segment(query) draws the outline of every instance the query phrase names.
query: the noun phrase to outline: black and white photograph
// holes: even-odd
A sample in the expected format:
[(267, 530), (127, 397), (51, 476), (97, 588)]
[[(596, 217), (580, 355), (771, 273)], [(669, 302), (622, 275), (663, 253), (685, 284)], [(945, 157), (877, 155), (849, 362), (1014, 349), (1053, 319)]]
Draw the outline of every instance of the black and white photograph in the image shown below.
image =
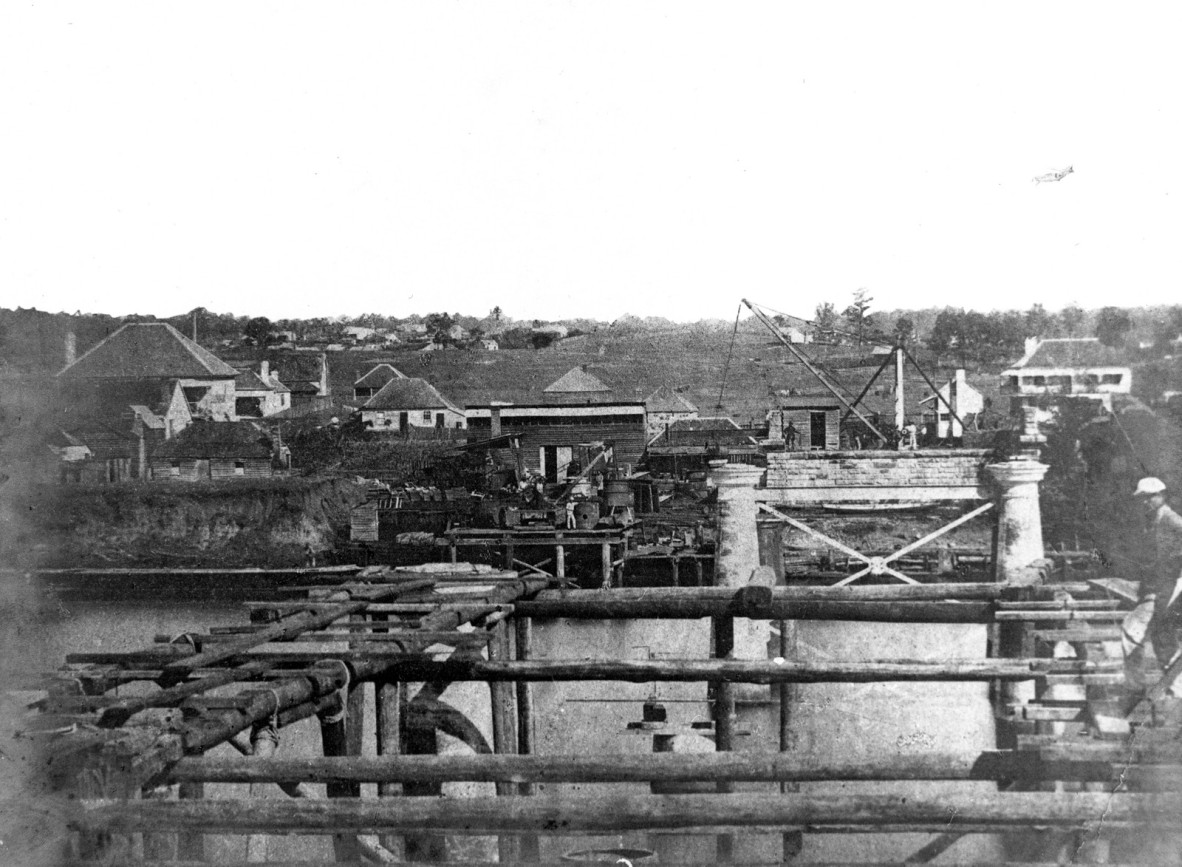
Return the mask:
[(61, 1), (0, 4), (0, 865), (23, 867), (424, 864), (442, 867), (1182, 864), (1182, 7), (1172, 3), (700, 2), (589, 0), (170, 3)]

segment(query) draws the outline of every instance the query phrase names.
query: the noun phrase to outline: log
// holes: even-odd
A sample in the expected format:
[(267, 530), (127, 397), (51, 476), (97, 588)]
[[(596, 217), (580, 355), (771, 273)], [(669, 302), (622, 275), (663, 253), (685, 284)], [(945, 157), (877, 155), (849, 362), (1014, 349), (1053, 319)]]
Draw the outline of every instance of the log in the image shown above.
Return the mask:
[[(833, 620), (887, 622), (991, 623), (994, 607), (987, 601), (848, 601), (818, 599), (793, 600), (777, 595), (765, 604), (742, 603), (731, 598), (733, 591), (726, 598), (664, 597), (614, 597), (620, 590), (602, 591), (588, 590), (559, 597), (544, 593), (531, 600), (523, 600), (516, 604), (519, 615), (538, 618), (603, 619), (692, 619), (723, 616), (778, 620)], [(678, 588), (693, 592), (698, 588)]]
[(944, 825), (947, 831), (967, 826), (1010, 828), (1038, 826), (1175, 827), (1182, 810), (1182, 795), (1085, 793), (975, 793), (968, 794), (908, 795), (774, 795), (766, 793), (631, 796), (554, 799), (526, 798), (404, 798), (396, 802), (347, 798), (321, 801), (217, 800), (163, 802), (86, 800), (69, 821), (73, 828), (120, 833), (163, 831), (200, 831), (204, 833), (376, 834), (392, 832), (425, 831), (485, 835), (516, 831), (560, 830), (562, 834), (732, 827), (838, 826), (873, 826), (877, 832), (887, 826)]
[(995, 679), (1015, 681), (1036, 679), (1049, 674), (1083, 674), (1105, 670), (1100, 663), (1075, 660), (1023, 659), (844, 662), (823, 661), (667, 660), (558, 660), (492, 661), (454, 658), (438, 661), (412, 657), (393, 664), (399, 678), (409, 681), (585, 681), (604, 680), (641, 683), (656, 681), (755, 683), (820, 683), (831, 682), (858, 683), (896, 681), (986, 681)]
[(303, 632), (322, 628), (347, 615), (364, 611), (370, 603), (429, 588), (435, 583), (430, 579), (408, 581), (398, 585), (385, 585), (360, 592), (362, 598), (342, 605), (335, 605), (325, 612), (298, 614), (285, 621), (234, 642), (223, 644), (212, 650), (202, 652), (164, 666), (165, 676), (183, 677), (195, 669), (211, 667), (239, 655), (264, 642), (289, 640)]
[[(543, 783), (770, 782), (929, 780), (1107, 780), (1130, 768), (1157, 767), (1163, 775), (1179, 772), (1182, 756), (1176, 748), (1171, 752), (1173, 764), (1133, 765), (1126, 747), (1104, 745), (1102, 753), (1077, 755), (1068, 750), (988, 751), (979, 754), (943, 753), (906, 756), (886, 755), (822, 763), (790, 753), (658, 753), (582, 755), (422, 756), (334, 759), (275, 759), (245, 763), (232, 759), (191, 757), (179, 760), (170, 771), (171, 782), (244, 783), (318, 783), (341, 782), (389, 784), (440, 781)], [(1148, 762), (1148, 752), (1137, 753)]]

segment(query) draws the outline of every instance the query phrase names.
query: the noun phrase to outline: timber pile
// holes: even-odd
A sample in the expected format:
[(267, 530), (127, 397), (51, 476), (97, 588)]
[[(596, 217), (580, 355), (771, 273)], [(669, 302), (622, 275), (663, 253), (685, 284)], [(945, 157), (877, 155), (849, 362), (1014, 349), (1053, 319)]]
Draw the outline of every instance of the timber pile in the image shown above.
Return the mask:
[[(441, 564), (436, 572), (372, 568), (292, 585), (289, 600), (248, 602), (249, 622), (159, 640), (137, 652), (71, 654), (52, 680), (41, 729), (61, 732), (50, 740), (58, 786), (72, 795), (70, 815), (76, 863), (201, 862), (207, 835), (331, 835), (336, 862), (391, 861), (401, 842), (417, 861), (443, 862), (440, 835), (498, 835), (500, 863), (540, 863), (540, 836), (707, 829), (722, 839), (739, 828), (817, 833), (1005, 833), (1039, 826), (1092, 835), (1174, 830), (1182, 807), (1182, 751), (1176, 738), (1141, 736), (1132, 743), (1063, 738), (1040, 728), (1037, 738), (968, 758), (959, 755), (883, 756), (874, 761), (820, 764), (799, 753), (731, 753), (733, 732), (725, 708), (735, 702), (731, 684), (914, 681), (1034, 682), (1040, 690), (1057, 679), (1114, 678), (1120, 664), (1106, 657), (1007, 654), (981, 660), (742, 661), (729, 658), (735, 618), (989, 623), (1043, 642), (1066, 640), (1058, 632), (1095, 629), (1105, 641), (1120, 612), (1118, 602), (1084, 584), (1028, 587), (968, 583), (853, 587), (701, 588), (572, 591), (555, 588), (547, 575)], [(531, 681), (708, 682), (714, 691), (716, 753), (536, 755)], [(531, 653), (532, 618), (626, 619), (713, 617), (713, 657), (695, 660), (534, 659)], [(792, 792), (798, 781), (990, 780), (998, 790), (940, 797)], [(712, 783), (718, 793), (597, 795), (532, 798), (537, 783)], [(469, 680), (489, 684), (493, 743), (439, 696), (449, 683)], [(313, 715), (320, 720), (323, 756), (276, 756), (276, 731)], [(205, 798), (205, 787), (228, 783), (278, 785), (289, 800)], [(363, 683), (374, 683), (376, 758), (363, 757)], [(441, 798), (440, 785), (449, 781), (493, 781), (498, 797)], [(435, 730), (469, 741), (478, 756), (434, 756)], [(734, 791), (738, 781), (790, 784), (780, 794)], [(210, 749), (229, 742), (250, 761), (208, 756)], [(314, 798), (308, 784), (324, 784), (328, 799)], [(377, 797), (361, 797), (362, 784), (377, 784)], [(406, 686), (422, 685), (412, 699)]]

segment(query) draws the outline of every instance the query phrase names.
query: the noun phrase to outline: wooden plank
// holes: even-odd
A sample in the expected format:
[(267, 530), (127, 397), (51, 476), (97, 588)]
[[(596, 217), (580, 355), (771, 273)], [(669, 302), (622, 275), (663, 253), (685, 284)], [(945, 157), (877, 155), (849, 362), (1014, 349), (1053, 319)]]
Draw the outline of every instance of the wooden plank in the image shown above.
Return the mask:
[[(905, 756), (889, 755), (825, 762), (788, 753), (723, 752), (688, 754), (577, 754), (470, 756), (408, 756), (349, 759), (272, 759), (265, 763), (244, 763), (235, 759), (193, 757), (179, 760), (170, 771), (170, 780), (216, 783), (321, 783), (345, 781), (382, 784), (441, 781), (560, 783), (739, 782), (884, 781), (895, 780), (1036, 780), (1055, 779), (1105, 780), (1133, 765), (1128, 748), (1105, 747), (1102, 752), (1051, 748), (1040, 751), (988, 751), (978, 754), (940, 753)], [(1171, 751), (1174, 761), (1162, 767), (1179, 773), (1180, 746)]]
[(288, 833), (293, 834), (418, 832), (429, 831), (480, 835), (559, 828), (565, 833), (641, 830), (842, 825), (881, 827), (886, 824), (943, 823), (949, 831), (963, 824), (1002, 828), (1091, 825), (1175, 828), (1182, 809), (1182, 794), (1159, 794), (976, 792), (969, 794), (848, 795), (751, 793), (691, 795), (624, 795), (612, 798), (572, 797), (560, 800), (532, 798), (403, 798), (394, 810), (383, 801), (362, 799), (272, 801), (226, 799), (185, 802), (83, 801), (71, 820), (72, 827), (122, 833), (162, 830), (214, 833)]
[[(398, 664), (397, 675), (407, 680), (426, 681), (518, 680), (535, 681), (605, 680), (631, 682), (674, 681), (713, 681), (769, 684), (840, 682), (1032, 680), (1051, 673), (1068, 674), (1102, 671), (1103, 665), (1090, 661), (1034, 659), (994, 659), (951, 661), (877, 661), (873, 662), (702, 660), (553, 660), (495, 661), (456, 659), (437, 661), (411, 657)], [(1106, 663), (1108, 669), (1120, 663)]]

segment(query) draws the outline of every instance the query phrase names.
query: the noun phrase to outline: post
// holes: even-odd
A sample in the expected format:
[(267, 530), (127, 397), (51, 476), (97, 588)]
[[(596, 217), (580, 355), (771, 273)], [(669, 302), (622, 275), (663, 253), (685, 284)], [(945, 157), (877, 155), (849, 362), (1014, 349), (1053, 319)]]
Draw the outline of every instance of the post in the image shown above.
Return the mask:
[[(274, 755), (278, 745), (278, 732), (272, 720), (268, 722), (254, 725), (251, 735), (252, 758), (266, 759)], [(267, 834), (251, 834), (247, 840), (247, 862), (263, 862), (267, 860)], [(266, 788), (264, 784), (250, 784), (249, 795), (252, 799), (262, 796)]]
[(610, 589), (612, 585), (612, 567), (611, 544), (609, 541), (604, 541), (601, 546), (602, 587), (605, 589)]
[[(713, 715), (715, 726), (715, 744), (717, 752), (729, 752), (734, 750), (735, 716), (735, 690), (733, 685), (725, 682), (714, 682), (709, 687), (713, 697)], [(735, 636), (734, 620), (728, 617), (714, 617), (712, 621), (713, 655), (719, 659), (728, 659), (734, 651)], [(728, 834), (719, 834), (716, 838), (716, 855), (718, 863), (730, 863), (733, 859), (733, 837)], [(719, 793), (734, 793), (734, 784), (729, 782), (719, 782), (716, 787)]]
[[(508, 682), (493, 682), (489, 684), (491, 704), (491, 715), (494, 753), (500, 755), (517, 753), (518, 737), (516, 731), (515, 686)], [(489, 660), (507, 660), (511, 658), (510, 640), (506, 622), (502, 620), (493, 627), (493, 637), (488, 646)], [(506, 862), (517, 860), (517, 846), (514, 837), (498, 836), (499, 861)], [(509, 782), (497, 782), (494, 787), (498, 796), (505, 797), (517, 794), (516, 784)]]
[[(376, 752), (379, 757), (399, 755), (402, 751), (402, 720), (406, 698), (406, 685), (398, 681), (383, 677), (375, 682), (375, 712)], [(401, 793), (401, 787), (394, 783), (377, 783), (377, 793), (379, 798), (398, 797)], [(393, 835), (383, 835), (378, 840), (387, 850), (398, 851), (401, 838)], [(389, 620), (388, 614), (373, 614), (374, 620)], [(452, 551), (455, 552), (455, 542), (452, 536)]]
[[(327, 756), (345, 756), (349, 754), (345, 719), (347, 714), (347, 702), (341, 697), (334, 704), (320, 713), (319, 717), (323, 754)], [(355, 861), (361, 858), (355, 835), (337, 834), (333, 836), (333, 846), (336, 859), (340, 861)], [(328, 783), (326, 787), (327, 798), (348, 797), (358, 797), (360, 792), (360, 784), (350, 783)]]
[[(904, 386), (904, 354), (901, 346), (897, 346), (895, 350), (895, 389), (896, 393), (895, 408), (895, 427), (902, 430), (906, 420), (905, 413)], [(937, 419), (939, 407), (937, 401)]]
[(504, 540), (505, 549), (504, 566), (506, 570), (514, 570), (514, 545), (509, 536), (506, 536)]
[(565, 548), (561, 543), (555, 546), (555, 576), (560, 579), (565, 579)]
[[(522, 755), (529, 755), (533, 753), (535, 738), (532, 697), (532, 688), (529, 682), (520, 681), (515, 684), (517, 704), (517, 752)], [(516, 659), (527, 660), (532, 656), (532, 621), (525, 617), (513, 617)], [(538, 836), (530, 834), (519, 837), (520, 857), (521, 861), (538, 861), (540, 856)], [(529, 782), (519, 783), (519, 794), (523, 796), (534, 796), (536, 789), (535, 785)]]
[[(190, 832), (180, 832), (177, 836), (177, 859), (181, 861), (200, 862), (205, 860), (204, 843), (204, 834)], [(200, 782), (184, 782), (178, 785), (178, 800), (201, 800), (204, 796), (204, 784)]]
[(679, 558), (675, 555), (670, 555), (671, 572), (672, 586), (676, 587), (680, 585), (679, 578)]

